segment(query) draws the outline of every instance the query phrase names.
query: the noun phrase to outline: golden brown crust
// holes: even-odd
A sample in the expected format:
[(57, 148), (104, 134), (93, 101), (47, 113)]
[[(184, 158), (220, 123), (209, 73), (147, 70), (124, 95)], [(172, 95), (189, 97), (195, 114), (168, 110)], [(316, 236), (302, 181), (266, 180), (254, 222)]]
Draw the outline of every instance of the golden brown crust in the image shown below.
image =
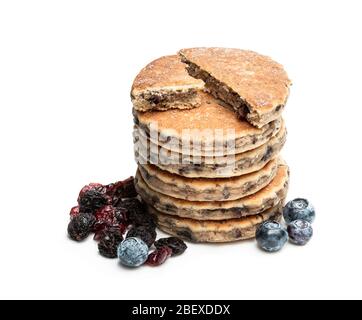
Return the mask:
[(273, 179), (278, 171), (279, 159), (273, 159), (260, 170), (252, 173), (231, 178), (188, 178), (162, 171), (153, 165), (139, 165), (139, 169), (143, 179), (147, 183), (149, 187), (156, 191), (169, 196), (191, 201), (227, 201), (239, 199), (255, 193), (268, 185)]
[(236, 218), (257, 214), (266, 210), (280, 202), (280, 200), (286, 197), (288, 189), (289, 179), (289, 168), (285, 164), (281, 164), (276, 176), (268, 186), (255, 194), (241, 199), (230, 201), (208, 201), (200, 202), (183, 200), (167, 196), (159, 193), (150, 188), (145, 182), (139, 172), (137, 172), (135, 185), (138, 192), (141, 197), (145, 202), (154, 207), (161, 212), (171, 215), (200, 220), (220, 220)]
[[(220, 83), (222, 87), (227, 87), (227, 91), (237, 95), (244, 101), (250, 112), (254, 112), (253, 119), (247, 119), (254, 125), (260, 126), (270, 121), (279, 116), (282, 109), (285, 104), (289, 94), (289, 88), (291, 82), (282, 66), (268, 57), (251, 51), (237, 49), (219, 48), (192, 48), (190, 49), (184, 49), (179, 52), (184, 62), (194, 65)], [(262, 116), (267, 113), (267, 117)], [(273, 111), (276, 114), (272, 116)], [(229, 100), (224, 102), (230, 103)]]
[(267, 210), (259, 214), (238, 219), (234, 219), (215, 221), (201, 221), (171, 216), (159, 212), (152, 207), (148, 207), (150, 213), (155, 216), (159, 228), (165, 232), (182, 238), (187, 241), (196, 242), (229, 242), (243, 240), (253, 238), (259, 225), (268, 220), (280, 221), (283, 201), (283, 199), (278, 205)]

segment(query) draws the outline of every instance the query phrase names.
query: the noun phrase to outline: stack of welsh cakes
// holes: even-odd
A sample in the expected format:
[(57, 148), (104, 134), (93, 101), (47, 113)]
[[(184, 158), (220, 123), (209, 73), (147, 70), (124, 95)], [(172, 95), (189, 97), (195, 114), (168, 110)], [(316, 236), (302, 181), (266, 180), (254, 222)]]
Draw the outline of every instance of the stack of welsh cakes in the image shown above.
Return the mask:
[(289, 93), (290, 81), (282, 66), (267, 57), (250, 51), (220, 48), (196, 48), (181, 50), (178, 55), (162, 57), (147, 65), (136, 77), (132, 89), (133, 112), (135, 121), (134, 134), (135, 150), (138, 167), (136, 178), (136, 187), (139, 194), (148, 207), (150, 213), (155, 216), (159, 228), (166, 233), (194, 242), (230, 242), (254, 237), (257, 227), (266, 220), (279, 220), (288, 188), (289, 170), (279, 154), (285, 142), (287, 133), (284, 121), (281, 116)]

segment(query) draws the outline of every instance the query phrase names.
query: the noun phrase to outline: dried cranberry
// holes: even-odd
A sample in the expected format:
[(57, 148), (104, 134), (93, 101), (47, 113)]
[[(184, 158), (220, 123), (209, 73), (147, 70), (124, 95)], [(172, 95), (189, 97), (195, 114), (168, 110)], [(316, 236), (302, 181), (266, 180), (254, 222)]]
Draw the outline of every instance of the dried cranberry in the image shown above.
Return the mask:
[(106, 224), (100, 224), (96, 222), (93, 228), (94, 233), (95, 231), (94, 240), (99, 241), (102, 236), (103, 233), (110, 229), (113, 229), (118, 230), (119, 233), (123, 235), (126, 231), (127, 229), (127, 225), (125, 224), (112, 224), (114, 225)]
[(137, 198), (132, 198), (128, 199), (125, 199), (117, 205), (119, 206), (117, 207), (127, 210), (129, 223), (135, 226), (145, 226), (151, 228), (155, 228), (156, 226), (153, 217), (148, 213), (147, 208), (144, 203), (140, 202)]
[(149, 247), (151, 247), (153, 243), (154, 243), (157, 236), (157, 234), (154, 228), (150, 228), (143, 226), (136, 226), (132, 228), (131, 228), (129, 232), (127, 234), (127, 238), (134, 237), (138, 238), (144, 241), (148, 246)]
[(119, 181), (115, 183), (110, 184), (106, 186), (106, 192), (112, 199), (114, 205), (115, 205), (122, 199), (128, 198), (132, 198), (137, 196), (137, 192), (135, 188), (134, 179), (135, 178), (131, 177), (123, 181)]
[(96, 221), (95, 216), (89, 213), (80, 213), (79, 215), (73, 218), (70, 222), (68, 226), (68, 233), (71, 239), (75, 240), (76, 241), (81, 241), (85, 239), (92, 231), (94, 225)]
[(144, 226), (151, 229), (155, 229), (156, 227), (153, 217), (146, 212), (140, 215), (134, 212), (132, 212), (130, 213), (130, 217), (129, 219), (130, 223), (136, 226)]
[(104, 231), (106, 230), (106, 227), (104, 227), (104, 228), (98, 231), (95, 231), (95, 233), (93, 239), (93, 240), (98, 241), (100, 241), (102, 239)]
[(119, 229), (120, 228), (108, 228), (110, 229), (105, 229), (100, 235), (99, 239), (100, 241), (98, 245), (98, 249), (101, 255), (108, 258), (116, 258), (117, 256), (117, 251), (118, 245), (122, 242), (123, 238), (122, 234)]
[(125, 209), (128, 211), (136, 211), (141, 213), (145, 211), (146, 209), (145, 205), (135, 197), (135, 198), (124, 199), (118, 203), (116, 207), (124, 208)]
[(115, 207), (114, 207), (111, 205), (106, 205), (98, 210), (95, 214), (95, 215), (97, 222), (102, 223), (106, 223), (111, 224), (116, 223), (115, 212)]
[(167, 259), (169, 257), (172, 255), (172, 249), (166, 246), (159, 248), (150, 254), (147, 260), (146, 264), (152, 266), (158, 266), (164, 263)]
[(182, 254), (186, 251), (187, 247), (183, 240), (180, 239), (175, 237), (170, 237), (168, 238), (164, 238), (157, 240), (154, 244), (157, 249), (166, 246), (172, 249), (172, 256), (177, 256)]
[(128, 225), (129, 223), (128, 212), (125, 208), (119, 207), (115, 207), (115, 217), (118, 222), (119, 223), (123, 223)]
[(80, 199), (86, 192), (87, 192), (91, 190), (95, 190), (99, 191), (103, 193), (106, 193), (106, 189), (102, 184), (98, 183), (90, 183), (90, 184), (83, 187), (80, 192), (78, 198), (78, 204)]
[(118, 208), (116, 208), (110, 205), (107, 205), (97, 211), (95, 215), (96, 219), (96, 222), (94, 226), (94, 232), (98, 233), (99, 232), (111, 227), (116, 227), (120, 229), (123, 234), (125, 232), (128, 225), (126, 220), (125, 219), (122, 214), (122, 210)]
[(80, 211), (79, 206), (76, 206), (72, 208), (70, 212), (70, 215), (71, 219), (72, 219), (80, 214)]
[(79, 201), (80, 211), (85, 212), (89, 212), (95, 214), (97, 210), (105, 206), (106, 205), (111, 203), (111, 200), (109, 196), (108, 196), (102, 191), (96, 189), (92, 189), (85, 192), (80, 196)]

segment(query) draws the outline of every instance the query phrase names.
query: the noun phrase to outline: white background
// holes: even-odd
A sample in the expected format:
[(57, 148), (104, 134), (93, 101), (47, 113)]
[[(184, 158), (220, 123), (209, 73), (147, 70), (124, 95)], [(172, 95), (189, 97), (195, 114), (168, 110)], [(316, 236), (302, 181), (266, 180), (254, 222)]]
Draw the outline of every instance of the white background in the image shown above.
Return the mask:
[[(12, 1), (0, 2), (0, 201), (0, 298), (80, 298), (123, 299), (146, 298), (150, 299), (195, 298), (215, 299), (290, 298), (362, 298), (362, 275), (361, 236), (362, 232), (360, 152), (362, 92), (361, 33), (362, 27), (360, 1), (188, 1), (90, 1)], [(270, 255), (258, 250), (254, 241), (225, 245), (190, 245), (186, 255), (170, 260), (160, 268), (145, 267), (135, 270), (127, 270), (119, 266), (116, 261), (99, 257), (94, 240), (79, 245), (67, 239), (66, 231), (69, 210), (75, 203), (80, 187), (92, 181), (106, 183), (125, 178), (135, 173), (136, 166), (133, 161), (131, 105), (129, 95), (131, 83), (141, 67), (159, 56), (174, 53), (182, 47), (221, 46), (251, 49), (271, 56), (284, 65), (294, 83), (284, 117), (289, 131), (288, 141), (283, 153), (291, 168), (291, 184), (289, 199), (299, 196), (309, 198), (318, 210), (314, 238), (307, 247), (286, 246), (281, 253)]]

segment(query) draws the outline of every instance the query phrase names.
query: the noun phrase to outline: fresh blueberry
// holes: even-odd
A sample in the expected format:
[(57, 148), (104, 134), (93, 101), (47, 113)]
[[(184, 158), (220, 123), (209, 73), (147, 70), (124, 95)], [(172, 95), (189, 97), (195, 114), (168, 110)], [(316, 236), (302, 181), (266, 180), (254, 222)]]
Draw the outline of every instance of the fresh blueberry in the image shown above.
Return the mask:
[(148, 257), (149, 247), (145, 242), (137, 238), (131, 237), (124, 240), (118, 247), (118, 258), (122, 264), (128, 267), (138, 267), (145, 263)]
[(281, 224), (275, 221), (267, 221), (260, 225), (256, 232), (256, 239), (259, 246), (264, 250), (268, 252), (276, 252), (282, 249), (282, 248), (288, 240), (288, 234), (286, 230), (281, 226)]
[(300, 246), (307, 244), (312, 237), (313, 235), (313, 229), (311, 225), (312, 224), (307, 221), (301, 220), (295, 220), (288, 225), (288, 231), (289, 237), (291, 242), (297, 245), (302, 245)]
[(313, 223), (313, 222), (315, 218), (315, 212), (314, 207), (310, 204), (308, 200), (300, 198), (291, 201), (287, 203), (283, 210), (283, 215), (286, 223), (289, 224), (294, 221), (297, 220), (302, 220), (307, 221), (311, 223)]

